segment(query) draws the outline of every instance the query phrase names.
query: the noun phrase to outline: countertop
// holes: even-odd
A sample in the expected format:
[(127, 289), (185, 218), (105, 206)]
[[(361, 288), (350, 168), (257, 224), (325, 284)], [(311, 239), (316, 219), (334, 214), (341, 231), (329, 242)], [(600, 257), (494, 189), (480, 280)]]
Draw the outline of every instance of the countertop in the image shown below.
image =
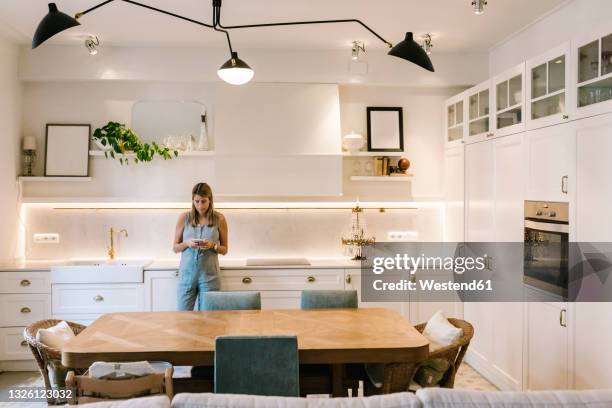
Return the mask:
[[(349, 258), (307, 258), (311, 265), (281, 265), (259, 266), (246, 266), (246, 258), (227, 258), (219, 257), (220, 269), (299, 269), (318, 268), (316, 269), (330, 268), (361, 269), (361, 261), (354, 261)], [(70, 260), (38, 260), (34, 261), (20, 261), (0, 263), (0, 272), (11, 272), (20, 271), (41, 272), (48, 271), (54, 266), (60, 266), (70, 263)], [(145, 268), (145, 270), (169, 270), (178, 269), (179, 265), (179, 259), (156, 259)]]

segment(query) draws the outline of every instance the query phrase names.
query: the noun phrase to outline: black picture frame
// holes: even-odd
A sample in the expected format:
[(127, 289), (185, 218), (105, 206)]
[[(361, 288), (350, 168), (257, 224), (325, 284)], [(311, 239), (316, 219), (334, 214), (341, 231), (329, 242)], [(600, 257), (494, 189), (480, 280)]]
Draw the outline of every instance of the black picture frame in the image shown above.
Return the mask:
[[(367, 107), (367, 150), (371, 152), (404, 152), (403, 121), (403, 111), (402, 107)], [(397, 133), (398, 137), (397, 144), (386, 146), (380, 146), (380, 142), (376, 140), (376, 129), (378, 128), (377, 123), (376, 112), (397, 112), (397, 128), (393, 130)], [(382, 120), (384, 118), (378, 118), (378, 120)], [(393, 126), (389, 124), (385, 124), (388, 126)]]
[[(91, 140), (91, 124), (64, 124), (51, 123), (46, 124), (45, 137), (45, 154), (44, 177), (89, 177), (90, 173), (89, 155)], [(65, 158), (59, 157), (55, 157), (57, 148), (56, 144), (63, 142), (66, 149), (65, 143), (67, 142), (66, 137), (75, 139), (80, 138), (78, 146), (72, 152), (68, 151), (64, 154)], [(77, 169), (72, 171), (67, 169), (65, 173), (61, 168), (61, 163), (71, 163), (73, 167), (77, 166)], [(62, 135), (61, 129), (64, 128), (69, 131)], [(80, 164), (74, 159), (80, 159)], [(69, 135), (72, 131), (72, 136)], [(67, 165), (66, 169), (70, 168)]]

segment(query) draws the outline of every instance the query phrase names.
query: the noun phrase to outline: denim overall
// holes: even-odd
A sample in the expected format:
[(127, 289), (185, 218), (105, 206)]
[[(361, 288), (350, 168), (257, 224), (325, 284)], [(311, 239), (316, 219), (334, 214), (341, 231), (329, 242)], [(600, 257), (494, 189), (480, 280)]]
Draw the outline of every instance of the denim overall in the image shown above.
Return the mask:
[[(187, 248), (182, 252), (179, 270), (179, 278), (177, 302), (179, 311), (193, 310), (196, 298), (198, 296), (198, 309), (202, 311), (203, 297), (207, 291), (216, 290), (220, 289), (218, 254), (212, 249), (207, 249)], [(214, 243), (219, 244), (219, 232), (217, 224), (210, 228), (207, 224), (193, 227), (186, 216), (183, 234), (183, 243), (190, 239), (206, 239), (210, 240)]]

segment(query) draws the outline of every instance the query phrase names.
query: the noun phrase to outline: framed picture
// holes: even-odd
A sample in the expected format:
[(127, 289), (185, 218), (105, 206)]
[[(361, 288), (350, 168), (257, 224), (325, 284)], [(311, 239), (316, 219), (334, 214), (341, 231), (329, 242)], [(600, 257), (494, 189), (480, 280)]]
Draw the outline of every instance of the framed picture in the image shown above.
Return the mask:
[(62, 177), (87, 177), (89, 174), (89, 157), (91, 126), (88, 124), (46, 124), (46, 131), (45, 170), (45, 176)]
[(367, 141), (368, 151), (375, 152), (403, 152), (404, 148), (403, 137), (403, 111), (401, 107), (367, 107)]

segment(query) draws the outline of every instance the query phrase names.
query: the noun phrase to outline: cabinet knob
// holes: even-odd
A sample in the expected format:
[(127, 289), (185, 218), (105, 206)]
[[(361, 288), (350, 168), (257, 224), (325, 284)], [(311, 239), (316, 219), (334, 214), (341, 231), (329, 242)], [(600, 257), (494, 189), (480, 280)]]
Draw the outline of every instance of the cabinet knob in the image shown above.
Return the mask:
[(174, 276), (177, 277), (179, 276), (179, 271), (175, 271), (175, 272)]
[(246, 284), (250, 284), (252, 281), (253, 280), (249, 277), (245, 277), (242, 279), (242, 283)]
[(313, 276), (308, 276), (307, 278), (307, 282), (311, 283), (314, 282), (315, 282), (316, 278)]
[(28, 344), (26, 340), (22, 340), (24, 341), (21, 341), (20, 345), (23, 347), (29, 346), (28, 345)]
[(25, 279), (23, 280), (21, 280), (20, 285), (24, 287), (32, 285), (31, 284), (31, 282), (29, 280)]
[(566, 114), (562, 116), (562, 119), (566, 120), (569, 119), (569, 115), (566, 115)]
[(565, 194), (568, 194), (567, 181), (568, 183), (568, 175), (564, 175), (561, 179), (561, 192)]
[(345, 278), (345, 282), (348, 284), (350, 284), (352, 282), (352, 278), (350, 274), (347, 274)]
[(31, 309), (28, 307), (24, 307), (22, 308), (21, 308), (20, 312), (24, 314), (31, 313)]
[(99, 295), (97, 295), (92, 299), (96, 302), (100, 302), (104, 300), (103, 296)]
[(486, 137), (490, 137), (494, 136), (494, 133), (488, 133), (487, 132)]

